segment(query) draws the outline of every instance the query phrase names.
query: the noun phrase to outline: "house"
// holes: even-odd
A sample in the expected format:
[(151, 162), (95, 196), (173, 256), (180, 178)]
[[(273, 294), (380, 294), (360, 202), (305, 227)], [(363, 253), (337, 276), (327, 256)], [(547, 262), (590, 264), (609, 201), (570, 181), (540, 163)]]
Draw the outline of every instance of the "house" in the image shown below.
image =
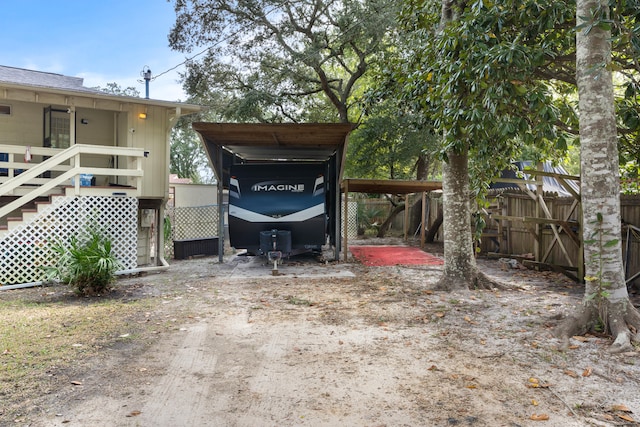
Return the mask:
[(0, 68), (0, 286), (38, 282), (43, 278), (41, 266), (50, 264), (54, 258), (50, 249), (51, 243), (83, 233), (91, 227), (97, 227), (113, 240), (113, 251), (123, 266), (122, 273), (167, 266), (162, 255), (163, 240), (162, 221), (165, 204), (169, 196), (169, 141), (172, 127), (181, 116), (199, 112), (201, 107), (188, 104), (109, 94), (84, 86), (81, 78), (4, 66)]

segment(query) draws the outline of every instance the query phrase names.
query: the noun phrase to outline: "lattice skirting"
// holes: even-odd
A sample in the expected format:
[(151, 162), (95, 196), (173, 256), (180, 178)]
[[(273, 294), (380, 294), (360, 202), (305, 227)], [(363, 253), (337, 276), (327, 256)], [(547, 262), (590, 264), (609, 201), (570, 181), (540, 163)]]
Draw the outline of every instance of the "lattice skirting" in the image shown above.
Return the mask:
[[(347, 235), (348, 239), (353, 239), (357, 238), (358, 219), (357, 212), (358, 205), (357, 201), (348, 201), (348, 217), (346, 222), (347, 230)], [(344, 220), (341, 226), (341, 232), (342, 238), (344, 235)], [(343, 204), (344, 202), (344, 196), (343, 198)]]
[[(173, 249), (173, 241), (176, 240), (210, 238), (208, 237), (218, 237), (219, 213), (217, 204), (210, 206), (167, 208), (166, 215), (171, 224), (171, 233), (170, 238), (165, 240), (165, 244), (164, 253), (166, 258), (174, 258)], [(357, 237), (357, 201), (349, 201), (347, 228), (348, 238), (353, 239)], [(344, 234), (344, 226), (343, 224), (341, 233)]]
[(128, 197), (107, 197), (86, 196), (82, 197), (54, 197), (51, 205), (41, 212), (28, 223), (18, 227), (0, 240), (0, 285), (5, 285), (36, 282), (41, 281), (44, 276), (41, 266), (52, 265), (57, 257), (51, 249), (51, 244), (58, 241), (65, 242), (72, 236), (76, 236), (80, 240), (87, 236), (87, 230), (94, 225), (107, 237), (111, 239), (113, 255), (122, 263), (124, 271), (137, 267), (137, 222), (138, 202), (136, 198)]
[(215, 237), (219, 236), (218, 230), (219, 224), (219, 214), (217, 205), (209, 205), (207, 206), (185, 207), (179, 207), (167, 208), (166, 215), (171, 224), (171, 233), (170, 238), (165, 240), (165, 257), (170, 258), (174, 258), (173, 249), (173, 240), (199, 239)]

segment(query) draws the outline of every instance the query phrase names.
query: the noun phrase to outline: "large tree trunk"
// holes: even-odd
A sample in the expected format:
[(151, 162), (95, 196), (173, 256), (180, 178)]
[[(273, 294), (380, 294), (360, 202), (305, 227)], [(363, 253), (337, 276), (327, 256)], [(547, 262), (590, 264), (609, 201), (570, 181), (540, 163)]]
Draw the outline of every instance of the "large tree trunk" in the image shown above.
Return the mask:
[[(581, 191), (585, 270), (585, 296), (579, 309), (560, 325), (556, 332), (567, 343), (570, 336), (600, 327), (615, 337), (611, 351), (624, 351), (631, 348), (631, 339), (638, 339), (634, 334), (640, 327), (640, 315), (630, 302), (627, 291), (622, 260), (619, 171), (618, 166), (617, 137), (612, 76), (609, 66), (611, 58), (610, 32), (597, 25), (589, 26), (591, 31), (579, 30), (576, 37), (577, 47), (576, 57), (579, 98), (581, 152)], [(598, 9), (608, 11), (608, 3), (604, 0), (577, 0), (577, 23), (581, 23)]]
[[(443, 163), (443, 216), (444, 264), (443, 275), (436, 284), (436, 288), (446, 290), (489, 288), (497, 285), (478, 270), (473, 252), (471, 229), (471, 219), (468, 165), (468, 145), (462, 152), (458, 153), (450, 149), (447, 153), (447, 161)], [(447, 23), (457, 19), (459, 11), (465, 7), (457, 0), (442, 0), (440, 30), (443, 30)]]
[(438, 289), (448, 290), (484, 288), (489, 288), (496, 284), (488, 280), (477, 268), (473, 251), (473, 246), (471, 230), (471, 222), (470, 199), (468, 169), (468, 149), (459, 154), (451, 152), (447, 153), (448, 161), (443, 164), (443, 214), (444, 265), (443, 274), (437, 285)]

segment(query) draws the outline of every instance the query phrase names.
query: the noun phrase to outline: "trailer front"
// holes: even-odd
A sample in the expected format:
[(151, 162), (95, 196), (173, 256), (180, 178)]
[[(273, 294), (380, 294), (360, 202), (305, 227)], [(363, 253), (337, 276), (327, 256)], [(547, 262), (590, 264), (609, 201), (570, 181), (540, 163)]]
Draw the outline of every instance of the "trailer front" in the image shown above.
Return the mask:
[(271, 252), (278, 252), (285, 257), (295, 254), (321, 249), (327, 239), (327, 221), (325, 181), (326, 163), (296, 163), (274, 162), (265, 164), (244, 164), (232, 165), (230, 172), (229, 193), (229, 238), (232, 247), (245, 249), (252, 254), (267, 255)]

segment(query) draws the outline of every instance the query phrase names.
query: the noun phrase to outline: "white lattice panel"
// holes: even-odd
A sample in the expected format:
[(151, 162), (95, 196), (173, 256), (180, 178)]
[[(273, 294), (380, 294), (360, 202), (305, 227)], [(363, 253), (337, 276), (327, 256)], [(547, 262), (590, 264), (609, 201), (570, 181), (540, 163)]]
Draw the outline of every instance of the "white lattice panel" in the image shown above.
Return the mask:
[[(358, 222), (357, 213), (358, 203), (355, 201), (348, 201), (348, 217), (346, 222), (347, 228), (347, 239), (353, 239), (357, 238), (357, 234)], [(344, 220), (341, 225), (341, 235), (344, 236)], [(344, 196), (343, 198), (343, 204), (344, 202)]]
[(50, 205), (28, 223), (13, 230), (0, 241), (0, 285), (37, 282), (43, 279), (43, 271), (39, 267), (54, 264), (56, 256), (51, 249), (51, 243), (58, 241), (66, 242), (72, 236), (77, 236), (81, 240), (86, 237), (88, 227), (96, 223), (101, 232), (112, 241), (112, 250), (114, 255), (122, 264), (124, 270), (135, 268), (137, 264), (137, 216), (138, 204), (136, 198), (126, 197), (104, 197), (87, 196), (83, 197), (55, 197)]
[(218, 236), (218, 206), (201, 206), (199, 207), (181, 207), (173, 208), (172, 236), (174, 240), (192, 239), (201, 238), (214, 237)]
[(219, 219), (218, 205), (210, 205), (208, 206), (167, 208), (166, 214), (170, 218), (171, 224), (171, 239), (165, 242), (165, 256), (173, 259), (173, 240), (179, 240), (218, 237)]

